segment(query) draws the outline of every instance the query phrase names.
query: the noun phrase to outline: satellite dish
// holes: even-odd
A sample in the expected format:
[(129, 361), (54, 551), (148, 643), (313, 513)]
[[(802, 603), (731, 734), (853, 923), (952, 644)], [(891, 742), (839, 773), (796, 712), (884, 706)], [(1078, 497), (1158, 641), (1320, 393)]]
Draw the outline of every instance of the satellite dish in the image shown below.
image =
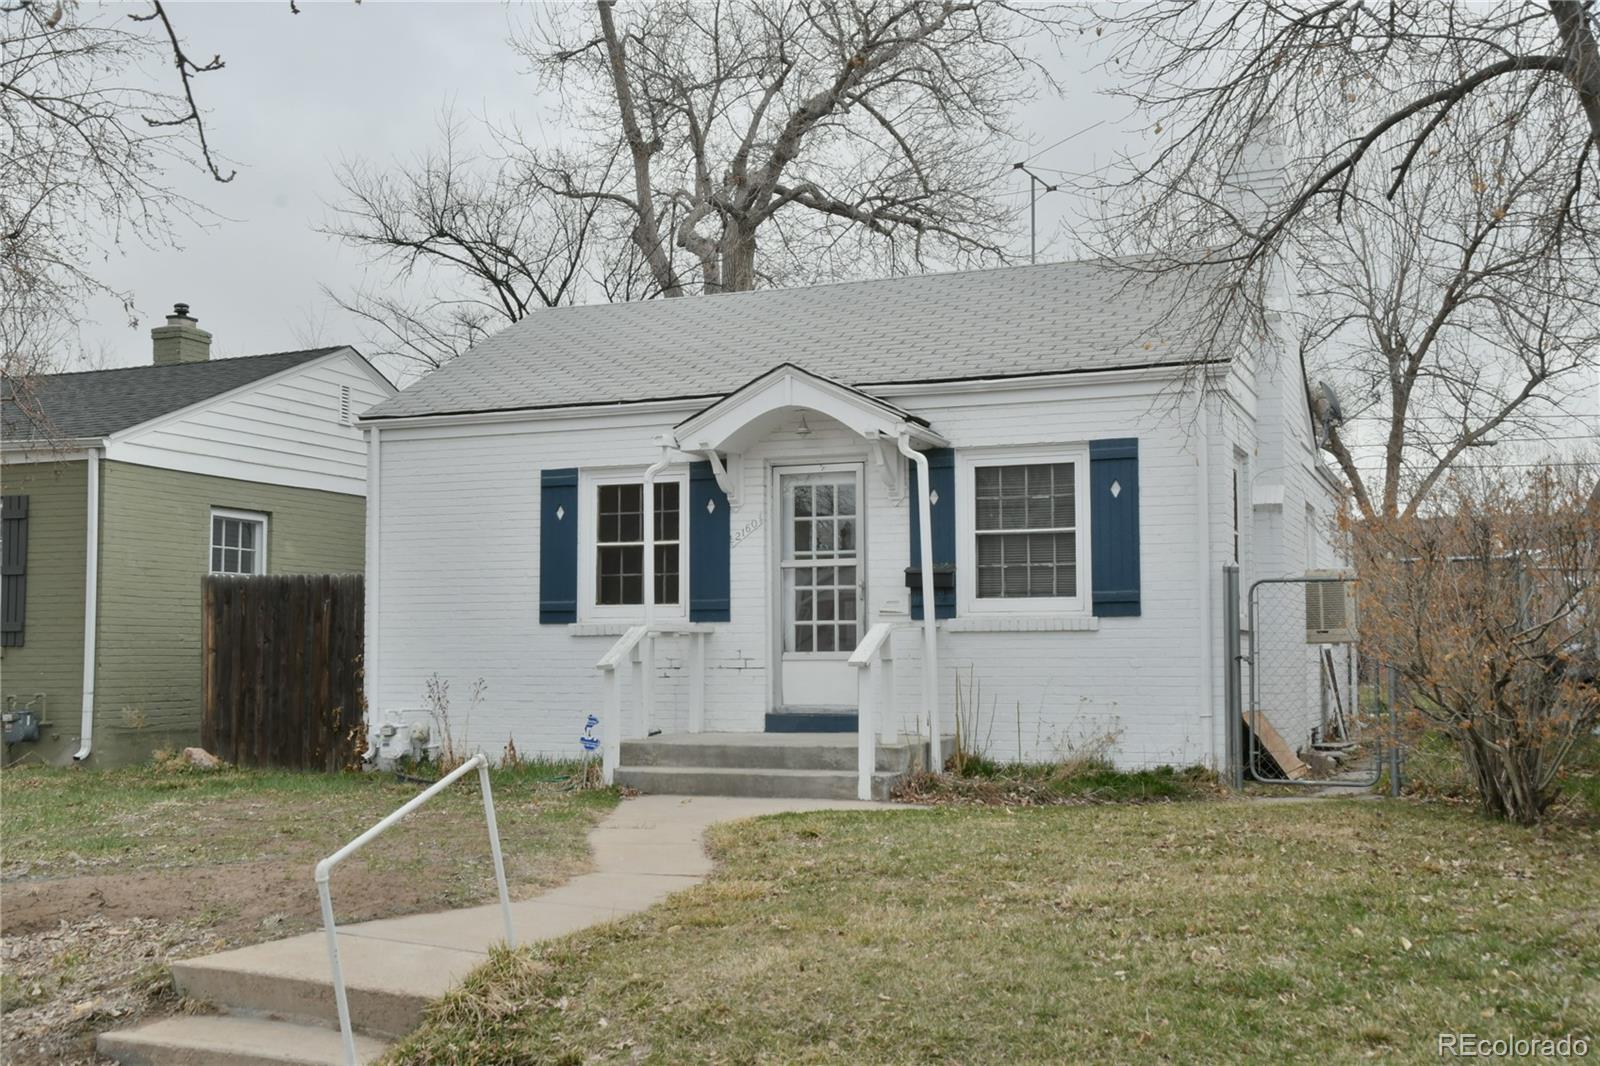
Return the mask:
[(1327, 381), (1319, 381), (1318, 386), (1321, 402), (1323, 422), (1330, 425), (1342, 425), (1345, 420), (1341, 404), (1333, 387)]
[(1345, 424), (1345, 418), (1337, 393), (1327, 381), (1319, 381), (1311, 396), (1311, 407), (1316, 438), (1320, 447), (1327, 448), (1331, 445), (1331, 428)]

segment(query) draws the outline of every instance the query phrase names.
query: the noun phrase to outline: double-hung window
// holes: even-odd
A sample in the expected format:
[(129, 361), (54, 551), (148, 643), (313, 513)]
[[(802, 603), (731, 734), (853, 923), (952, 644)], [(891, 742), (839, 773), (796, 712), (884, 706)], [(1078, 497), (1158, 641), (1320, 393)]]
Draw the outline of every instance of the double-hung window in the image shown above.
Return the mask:
[(218, 574), (247, 575), (260, 575), (266, 572), (267, 515), (257, 513), (212, 509), (211, 516), (210, 552), (210, 572)]
[(1000, 455), (963, 458), (967, 520), (963, 525), (958, 563), (963, 599), (970, 609), (1023, 613), (1054, 612), (1085, 612), (1088, 604), (1086, 479), (1087, 457), (1074, 453)]
[(646, 530), (643, 481), (622, 479), (591, 480), (588, 494), (594, 518), (588, 538), (589, 561), (588, 600), (595, 614), (627, 614), (627, 608), (641, 608), (645, 604), (645, 552), (651, 553), (654, 569), (653, 604), (671, 609), (668, 613), (681, 613), (684, 596), (683, 480), (676, 478), (660, 478), (654, 483), (652, 528)]

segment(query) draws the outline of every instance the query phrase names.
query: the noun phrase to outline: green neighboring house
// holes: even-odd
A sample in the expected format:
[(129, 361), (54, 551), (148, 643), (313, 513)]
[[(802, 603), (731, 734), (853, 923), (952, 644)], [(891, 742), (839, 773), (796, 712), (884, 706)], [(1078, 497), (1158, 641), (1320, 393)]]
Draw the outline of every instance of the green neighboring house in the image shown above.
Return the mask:
[(0, 476), (0, 686), (10, 739), (37, 720), (37, 738), (6, 743), (5, 760), (112, 765), (142, 761), (157, 747), (198, 743), (201, 717), (200, 599), (203, 574), (355, 573), (363, 570), (367, 448), (355, 416), (396, 391), (355, 349), (345, 346), (211, 360), (209, 335), (181, 304), (153, 334), (152, 365), (38, 377), (4, 396)]

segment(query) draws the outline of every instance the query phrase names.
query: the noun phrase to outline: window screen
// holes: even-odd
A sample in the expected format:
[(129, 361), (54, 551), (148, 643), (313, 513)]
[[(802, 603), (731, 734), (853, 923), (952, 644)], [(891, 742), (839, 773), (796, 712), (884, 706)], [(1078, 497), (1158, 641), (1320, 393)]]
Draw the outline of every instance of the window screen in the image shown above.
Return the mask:
[(981, 598), (1070, 598), (1078, 595), (1077, 566), (1077, 525), (1074, 462), (975, 467), (976, 595)]

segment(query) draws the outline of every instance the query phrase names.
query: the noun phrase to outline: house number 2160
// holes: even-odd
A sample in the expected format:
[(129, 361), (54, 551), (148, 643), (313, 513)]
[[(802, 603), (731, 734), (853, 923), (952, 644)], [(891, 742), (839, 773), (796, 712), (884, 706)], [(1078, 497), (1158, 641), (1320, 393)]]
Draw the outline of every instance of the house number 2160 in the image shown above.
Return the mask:
[(737, 546), (760, 529), (763, 523), (762, 518), (758, 516), (748, 522), (730, 536), (730, 546)]

